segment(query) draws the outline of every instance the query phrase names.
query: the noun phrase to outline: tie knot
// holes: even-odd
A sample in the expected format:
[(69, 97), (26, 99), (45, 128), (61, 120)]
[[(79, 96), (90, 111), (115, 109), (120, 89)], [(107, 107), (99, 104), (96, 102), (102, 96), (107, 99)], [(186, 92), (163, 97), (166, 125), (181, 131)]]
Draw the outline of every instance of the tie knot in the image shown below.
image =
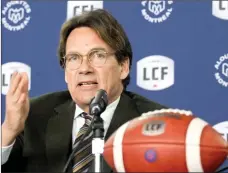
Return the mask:
[(80, 116), (84, 118), (85, 118), (85, 122), (88, 126), (90, 124), (92, 120), (92, 116), (84, 112), (83, 113), (82, 112)]

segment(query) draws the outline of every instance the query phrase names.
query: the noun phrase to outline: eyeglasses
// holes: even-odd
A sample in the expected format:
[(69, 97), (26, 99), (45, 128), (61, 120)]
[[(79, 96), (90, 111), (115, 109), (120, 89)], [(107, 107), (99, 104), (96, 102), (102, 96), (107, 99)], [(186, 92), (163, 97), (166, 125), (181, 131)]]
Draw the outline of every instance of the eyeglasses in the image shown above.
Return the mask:
[(82, 65), (83, 57), (86, 56), (88, 61), (89, 61), (90, 65), (94, 67), (102, 67), (106, 62), (108, 56), (115, 54), (116, 53), (109, 53), (103, 50), (93, 50), (88, 53), (89, 54), (83, 55), (76, 53), (74, 53), (68, 54), (63, 57), (64, 61), (64, 67), (67, 69), (72, 70), (76, 70), (80, 67), (81, 63)]

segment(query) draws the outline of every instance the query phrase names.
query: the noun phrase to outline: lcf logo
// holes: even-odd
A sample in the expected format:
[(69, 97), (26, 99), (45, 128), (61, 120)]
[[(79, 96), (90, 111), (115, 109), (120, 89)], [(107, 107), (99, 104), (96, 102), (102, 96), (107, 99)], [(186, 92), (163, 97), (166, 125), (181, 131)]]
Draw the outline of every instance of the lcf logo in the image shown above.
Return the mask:
[(30, 91), (31, 85), (31, 70), (30, 66), (27, 65), (23, 63), (19, 62), (8, 62), (10, 63), (6, 63), (2, 65), (2, 94), (5, 95), (7, 94), (9, 87), (10, 83), (10, 79), (13, 73), (13, 72), (17, 71), (18, 72), (26, 72), (28, 75), (29, 81), (29, 85), (28, 87)]
[(224, 20), (228, 20), (228, 0), (213, 0), (212, 3), (212, 14), (216, 17)]
[(152, 55), (154, 56), (149, 56), (142, 59), (137, 62), (137, 85), (142, 88), (148, 90), (160, 90), (165, 89), (173, 85), (174, 83), (174, 61), (168, 57), (160, 55)]

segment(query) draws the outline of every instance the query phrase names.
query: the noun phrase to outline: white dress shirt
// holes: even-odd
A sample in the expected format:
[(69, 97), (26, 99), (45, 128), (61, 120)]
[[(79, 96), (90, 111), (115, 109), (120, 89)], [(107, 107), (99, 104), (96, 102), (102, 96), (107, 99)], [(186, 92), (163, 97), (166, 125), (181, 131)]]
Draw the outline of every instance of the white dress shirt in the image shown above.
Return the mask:
[[(101, 118), (103, 119), (104, 129), (104, 136), (106, 135), (108, 128), (110, 124), (115, 110), (119, 102), (120, 98), (119, 96), (118, 99), (113, 102), (107, 106), (106, 110), (101, 114)], [(76, 103), (76, 108), (74, 118), (72, 133), (72, 143), (74, 143), (75, 139), (80, 128), (84, 125), (85, 119), (80, 116), (79, 116), (83, 111)], [(8, 159), (12, 149), (15, 142), (15, 140), (11, 145), (4, 147), (2, 147), (2, 164), (6, 163)]]

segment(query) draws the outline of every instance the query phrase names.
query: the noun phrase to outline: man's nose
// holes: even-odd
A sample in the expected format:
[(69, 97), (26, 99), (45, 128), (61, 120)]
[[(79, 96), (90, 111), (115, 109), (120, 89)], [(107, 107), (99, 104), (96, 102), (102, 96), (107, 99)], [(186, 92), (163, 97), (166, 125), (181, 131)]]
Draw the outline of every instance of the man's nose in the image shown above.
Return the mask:
[(81, 74), (85, 74), (91, 72), (92, 72), (92, 68), (88, 59), (85, 55), (82, 59), (82, 62), (79, 68), (79, 73)]

